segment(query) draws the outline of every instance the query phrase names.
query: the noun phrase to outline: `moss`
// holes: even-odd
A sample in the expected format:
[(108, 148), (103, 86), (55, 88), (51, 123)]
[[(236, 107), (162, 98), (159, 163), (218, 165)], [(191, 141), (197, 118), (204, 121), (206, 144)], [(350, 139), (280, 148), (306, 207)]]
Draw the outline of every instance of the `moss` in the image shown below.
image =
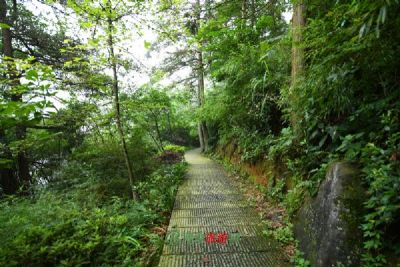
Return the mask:
[[(356, 248), (359, 247), (362, 241), (362, 236), (359, 228), (364, 211), (363, 201), (366, 195), (364, 190), (361, 186), (361, 181), (359, 173), (356, 169), (352, 168), (348, 165), (344, 165), (346, 178), (343, 185), (345, 188), (341, 197), (341, 201), (343, 202), (343, 207), (340, 213), (341, 218), (346, 222), (347, 231), (354, 234), (348, 235), (348, 239), (347, 241), (350, 247)], [(357, 251), (354, 253), (358, 253), (361, 251)]]
[(360, 252), (362, 241), (362, 235), (359, 227), (362, 216), (363, 208), (364, 193), (358, 173), (353, 167), (345, 163), (335, 162), (329, 168), (326, 178), (320, 186), (316, 197), (305, 201), (296, 218), (295, 227), (296, 236), (300, 242), (300, 247), (310, 261), (315, 266), (358, 266)]

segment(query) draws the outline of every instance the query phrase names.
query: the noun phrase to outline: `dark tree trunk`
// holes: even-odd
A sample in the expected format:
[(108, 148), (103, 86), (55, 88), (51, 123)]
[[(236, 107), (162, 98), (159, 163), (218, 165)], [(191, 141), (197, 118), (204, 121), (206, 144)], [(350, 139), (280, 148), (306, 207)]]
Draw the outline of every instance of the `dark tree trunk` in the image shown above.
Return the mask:
[[(19, 180), (15, 182), (18, 186), (22, 186), (22, 192), (28, 195), (31, 187), (31, 176), (29, 170), (29, 162), (28, 158), (24, 149), (20, 149), (17, 155), (17, 172)], [(8, 74), (11, 81), (11, 86), (19, 86), (19, 80), (16, 74), (14, 62), (12, 61), (13, 55), (12, 37), (10, 28), (2, 27), (3, 45), (3, 53), (5, 57), (7, 57)], [(13, 23), (8, 19), (7, 14), (8, 7), (7, 6), (7, 2), (4, 0), (0, 0), (0, 22), (9, 25)], [(17, 125), (15, 134), (18, 141), (26, 139), (26, 127), (22, 125)], [(23, 102), (22, 94), (11, 94), (11, 100), (17, 102)], [(16, 19), (16, 1), (13, 1), (14, 5), (13, 14), (14, 19)]]
[[(0, 193), (0, 197), (4, 194), (8, 195), (16, 193), (19, 187), (18, 181), (15, 175), (15, 171), (12, 166), (11, 166), (4, 164), (4, 165), (0, 167), (0, 186), (1, 188)], [(0, 157), (3, 159), (8, 160), (12, 160), (12, 155), (7, 151), (8, 150), (3, 148), (3, 151), (0, 152), (2, 156)], [(5, 134), (4, 130), (0, 129), (0, 142), (1, 144), (5, 144)]]
[(157, 137), (158, 140), (160, 145), (161, 151), (164, 151), (164, 146), (162, 140), (161, 132), (160, 129), (157, 115), (152, 111), (151, 112), (151, 113), (153, 117), (155, 125), (155, 126)]

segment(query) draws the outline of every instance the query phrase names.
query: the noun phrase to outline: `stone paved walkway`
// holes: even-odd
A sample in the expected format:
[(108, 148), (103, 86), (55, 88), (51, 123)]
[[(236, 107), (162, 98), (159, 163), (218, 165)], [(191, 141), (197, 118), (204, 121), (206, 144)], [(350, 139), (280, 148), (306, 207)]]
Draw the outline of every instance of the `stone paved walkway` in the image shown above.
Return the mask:
[(246, 201), (224, 172), (223, 167), (209, 159), (201, 156), (200, 150), (196, 149), (186, 153), (185, 157), (190, 166), (188, 172), (187, 178), (181, 186), (178, 191), (167, 234), (167, 238), (160, 261), (159, 267), (184, 267), (191, 266), (196, 267), (201, 266), (220, 267), (224, 266), (241, 267), (285, 267), (290, 265), (276, 242), (262, 236), (262, 230), (261, 221), (254, 209)]

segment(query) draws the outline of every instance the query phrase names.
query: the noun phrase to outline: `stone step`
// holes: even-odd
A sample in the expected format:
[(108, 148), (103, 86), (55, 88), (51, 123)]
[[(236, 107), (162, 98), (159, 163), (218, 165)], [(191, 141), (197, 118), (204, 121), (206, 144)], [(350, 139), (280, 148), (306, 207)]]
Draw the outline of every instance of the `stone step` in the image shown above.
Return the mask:
[(276, 243), (266, 239), (264, 236), (240, 236), (238, 235), (233, 238), (231, 233), (227, 233), (225, 240), (222, 235), (218, 241), (218, 232), (212, 232), (213, 234), (210, 241), (207, 241), (207, 237), (210, 233), (200, 234), (204, 239), (193, 237), (191, 241), (187, 236), (180, 237), (183, 239), (176, 239), (178, 240), (170, 239), (164, 246), (163, 255), (176, 254), (209, 253), (243, 252), (266, 251), (277, 251), (278, 248)]
[(170, 255), (163, 255), (161, 258), (159, 267), (176, 267), (180, 266), (191, 267), (257, 267), (285, 267), (292, 266), (277, 252), (248, 252), (244, 253), (233, 253), (203, 254)]
[(253, 216), (245, 216), (242, 215), (238, 216), (232, 216), (226, 217), (222, 216), (208, 217), (177, 217), (171, 218), (170, 223), (171, 226), (178, 225), (182, 227), (192, 227), (199, 226), (197, 227), (206, 226), (217, 226), (222, 225), (226, 226), (231, 225), (235, 226), (236, 225), (255, 225), (259, 224), (259, 217)]
[(192, 226), (181, 226), (183, 225), (175, 226), (169, 224), (167, 238), (171, 231), (178, 231), (181, 236), (187, 233), (191, 233), (195, 234), (200, 233), (204, 234), (205, 233), (219, 233), (226, 232), (232, 234), (237, 233), (241, 236), (263, 236), (262, 232), (265, 228), (262, 223), (258, 221), (254, 224), (250, 225), (231, 225), (209, 226), (194, 227)]
[(247, 207), (242, 208), (236, 207), (232, 207), (234, 208), (213, 208), (209, 209), (209, 208), (187, 209), (174, 210), (172, 213), (171, 220), (176, 218), (185, 217), (202, 217), (200, 218), (209, 217), (213, 217), (218, 216), (229, 217), (242, 216), (246, 217), (250, 216), (252, 217), (256, 217), (258, 216), (256, 212), (251, 208)]

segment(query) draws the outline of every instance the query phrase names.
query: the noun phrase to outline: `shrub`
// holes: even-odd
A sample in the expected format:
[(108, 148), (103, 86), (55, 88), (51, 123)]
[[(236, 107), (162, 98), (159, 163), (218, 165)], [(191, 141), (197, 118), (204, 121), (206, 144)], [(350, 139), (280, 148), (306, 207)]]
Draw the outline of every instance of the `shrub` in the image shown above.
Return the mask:
[[(0, 237), (2, 241), (0, 248), (0, 266), (101, 266), (147, 266), (162, 247), (162, 240), (160, 236), (152, 232), (152, 228), (166, 223), (168, 218), (167, 214), (171, 211), (177, 188), (185, 172), (185, 163), (174, 165), (166, 165), (154, 172), (137, 185), (141, 198), (141, 202), (135, 202), (127, 198), (123, 198), (114, 193), (124, 187), (125, 182), (118, 180), (102, 181), (93, 176), (93, 170), (82, 165), (77, 170), (84, 171), (78, 182), (72, 182), (69, 189), (63, 186), (59, 188), (51, 188), (34, 199), (14, 198), (4, 199), (0, 204)], [(75, 162), (72, 166), (76, 167), (80, 165)]]
[(186, 150), (185, 147), (177, 145), (170, 144), (163, 146), (163, 151), (159, 153), (159, 154), (156, 158), (157, 161), (164, 164), (173, 164), (177, 163), (182, 162), (185, 150)]
[(167, 145), (166, 144), (163, 148), (164, 151), (170, 151), (178, 153), (184, 154), (185, 150), (186, 150), (184, 146), (175, 145), (171, 144)]
[(151, 233), (146, 225), (150, 225), (158, 216), (156, 212), (146, 208), (141, 204), (115, 198), (107, 204), (101, 207), (91, 206), (81, 206), (76, 202), (59, 197), (54, 194), (44, 194), (34, 201), (24, 199), (16, 201), (2, 203), (1, 208), (0, 223), (2, 243), (0, 247), (0, 266), (54, 266), (58, 265), (67, 266), (113, 266), (117, 264), (121, 266), (136, 266), (140, 260), (139, 256), (146, 248), (148, 242), (154, 243), (159, 242), (159, 238)]

